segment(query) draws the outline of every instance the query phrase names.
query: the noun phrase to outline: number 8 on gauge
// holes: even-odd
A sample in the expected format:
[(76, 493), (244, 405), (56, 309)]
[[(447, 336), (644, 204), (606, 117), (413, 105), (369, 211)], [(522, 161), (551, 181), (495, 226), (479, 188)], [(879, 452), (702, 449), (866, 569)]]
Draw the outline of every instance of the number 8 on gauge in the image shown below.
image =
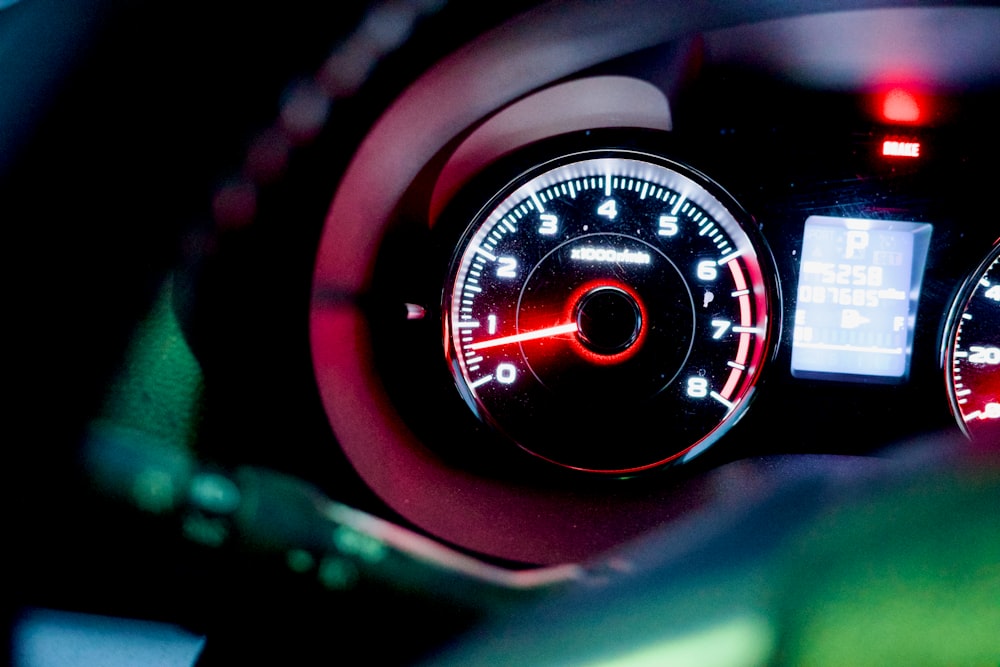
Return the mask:
[(564, 467), (604, 473), (628, 473), (689, 459), (717, 440), (744, 412), (770, 352), (779, 309), (772, 260), (748, 215), (713, 181), (686, 166), (650, 154), (611, 149), (566, 155), (521, 174), (489, 200), (472, 219), (454, 255), (443, 297), (445, 353), (460, 392), (479, 418), (525, 450)]

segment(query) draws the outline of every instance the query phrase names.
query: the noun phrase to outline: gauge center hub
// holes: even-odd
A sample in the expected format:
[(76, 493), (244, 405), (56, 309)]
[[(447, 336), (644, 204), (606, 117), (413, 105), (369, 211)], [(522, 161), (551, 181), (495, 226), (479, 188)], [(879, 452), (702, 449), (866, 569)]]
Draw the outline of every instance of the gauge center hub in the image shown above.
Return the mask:
[(582, 343), (591, 350), (600, 354), (616, 354), (629, 348), (638, 340), (643, 322), (641, 310), (633, 297), (624, 291), (614, 287), (600, 287), (590, 291), (584, 295), (577, 305), (576, 313), (577, 333)]

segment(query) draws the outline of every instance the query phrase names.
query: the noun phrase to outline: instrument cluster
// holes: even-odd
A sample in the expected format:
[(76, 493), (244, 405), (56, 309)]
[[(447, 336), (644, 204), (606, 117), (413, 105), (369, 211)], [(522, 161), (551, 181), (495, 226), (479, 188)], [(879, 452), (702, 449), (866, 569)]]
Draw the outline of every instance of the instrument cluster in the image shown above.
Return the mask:
[[(391, 109), (363, 146), (332, 205), (320, 247), (313, 292), (312, 350), (321, 397), (338, 442), (361, 477), (393, 509), (434, 535), (474, 550), (516, 560), (558, 562), (614, 543), (712, 496), (708, 472), (783, 455), (869, 456), (894, 443), (936, 432), (965, 433), (978, 446), (997, 446), (999, 351), (995, 262), (1000, 228), (989, 207), (998, 144), (991, 129), (1000, 107), (995, 71), (962, 86), (924, 85), (902, 77), (891, 84), (777, 73), (752, 58), (719, 58), (718, 36), (668, 43), (613, 59), (511, 96), (502, 104), (439, 107), (450, 88), (447, 63)], [(355, 250), (363, 241), (378, 248), (369, 265)], [(343, 397), (338, 386), (367, 387), (359, 396)], [(391, 149), (400, 159), (390, 167), (378, 155)], [(749, 42), (742, 32), (729, 37), (730, 46)], [(463, 505), (462, 517), (441, 510)]]
[[(467, 457), (510, 463), (509, 447), (561, 468), (619, 476), (686, 463), (721, 442), (715, 461), (780, 452), (868, 453), (897, 435), (958, 427), (981, 440), (991, 438), (997, 406), (996, 276), (987, 275), (1000, 229), (983, 220), (979, 203), (962, 192), (989, 170), (992, 153), (976, 141), (978, 125), (965, 125), (961, 108), (944, 126), (902, 126), (870, 115), (870, 95), (813, 93), (757, 80), (752, 87), (806, 116), (825, 104), (838, 109), (838, 124), (821, 129), (769, 107), (758, 116), (686, 118), (678, 106), (674, 131), (600, 127), (536, 141), (502, 157), (464, 185), (420, 239), (393, 246), (390, 236), (378, 275), (394, 277), (408, 256), (432, 257), (423, 294), (393, 280), (376, 284), (379, 300), (409, 304), (409, 346), (393, 337), (376, 349), (390, 388), (403, 406), (415, 396), (438, 396), (438, 410), (420, 400), (409, 418), (430, 445), (461, 440)], [(715, 106), (710, 89), (688, 92), (687, 104)], [(980, 296), (958, 286), (973, 283), (984, 287)], [(941, 373), (942, 354), (953, 359)]]

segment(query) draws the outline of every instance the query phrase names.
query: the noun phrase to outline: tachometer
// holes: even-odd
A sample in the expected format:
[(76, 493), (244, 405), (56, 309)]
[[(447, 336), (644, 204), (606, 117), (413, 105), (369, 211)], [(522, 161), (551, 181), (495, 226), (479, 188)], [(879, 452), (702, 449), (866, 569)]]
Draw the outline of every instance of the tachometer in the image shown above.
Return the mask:
[(993, 445), (1000, 445), (1000, 240), (986, 258), (967, 280), (957, 297), (947, 326), (944, 344), (946, 381), (953, 412), (963, 430), (971, 439)]
[(657, 156), (625, 150), (601, 150), (563, 156), (520, 175), (489, 200), (471, 222), (453, 258), (443, 304), (446, 355), (459, 390), (477, 416), (529, 452), (565, 467), (608, 473), (631, 472), (693, 457), (719, 438), (744, 411), (770, 351), (777, 312), (773, 263), (747, 216), (720, 187), (693, 169)]

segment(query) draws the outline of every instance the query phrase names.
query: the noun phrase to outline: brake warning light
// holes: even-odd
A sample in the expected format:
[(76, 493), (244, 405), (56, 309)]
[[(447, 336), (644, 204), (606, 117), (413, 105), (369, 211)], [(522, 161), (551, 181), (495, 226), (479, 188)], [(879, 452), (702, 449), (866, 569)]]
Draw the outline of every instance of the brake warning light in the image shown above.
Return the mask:
[(882, 156), (916, 158), (920, 157), (921, 151), (921, 143), (917, 141), (893, 140), (887, 139), (882, 142)]

